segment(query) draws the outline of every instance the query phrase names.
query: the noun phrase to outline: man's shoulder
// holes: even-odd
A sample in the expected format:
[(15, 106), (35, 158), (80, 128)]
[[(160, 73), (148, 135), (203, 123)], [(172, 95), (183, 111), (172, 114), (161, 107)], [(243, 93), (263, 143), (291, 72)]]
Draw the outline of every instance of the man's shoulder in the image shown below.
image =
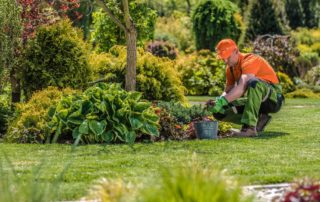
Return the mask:
[(242, 66), (255, 65), (258, 63), (260, 63), (262, 59), (260, 56), (252, 53), (246, 53), (248, 54), (243, 54), (242, 65)]

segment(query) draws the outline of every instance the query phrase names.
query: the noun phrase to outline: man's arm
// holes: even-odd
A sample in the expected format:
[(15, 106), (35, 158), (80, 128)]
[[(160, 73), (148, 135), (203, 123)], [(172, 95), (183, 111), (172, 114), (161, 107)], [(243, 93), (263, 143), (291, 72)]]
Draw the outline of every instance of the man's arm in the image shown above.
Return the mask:
[(226, 87), (224, 91), (221, 96), (224, 96), (232, 90), (232, 87), (233, 89), (235, 85), (230, 85), (232, 86), (226, 86)]
[(226, 91), (227, 92), (224, 96), (228, 102), (231, 102), (239, 98), (245, 93), (247, 85), (247, 82), (251, 79), (255, 77), (254, 74), (242, 74), (239, 81), (238, 85), (234, 86), (231, 90), (230, 92)]

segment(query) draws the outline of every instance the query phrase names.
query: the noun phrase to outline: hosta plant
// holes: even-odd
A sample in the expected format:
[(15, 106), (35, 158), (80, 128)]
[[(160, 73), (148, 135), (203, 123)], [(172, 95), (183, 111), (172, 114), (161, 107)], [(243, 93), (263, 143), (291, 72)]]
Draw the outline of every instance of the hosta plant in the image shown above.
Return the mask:
[(81, 141), (82, 143), (113, 142), (120, 142), (133, 143), (138, 135), (143, 134), (147, 134), (153, 136), (158, 136), (158, 117), (155, 113), (150, 103), (141, 100), (141, 93), (137, 92), (128, 92), (120, 88), (119, 84), (110, 84), (100, 83), (89, 88), (83, 93), (79, 95), (68, 96), (63, 98), (54, 110), (48, 111), (51, 118), (49, 125), (50, 131), (54, 135), (52, 139), (53, 142), (57, 141), (59, 137), (62, 138), (66, 137), (71, 133), (76, 142)]

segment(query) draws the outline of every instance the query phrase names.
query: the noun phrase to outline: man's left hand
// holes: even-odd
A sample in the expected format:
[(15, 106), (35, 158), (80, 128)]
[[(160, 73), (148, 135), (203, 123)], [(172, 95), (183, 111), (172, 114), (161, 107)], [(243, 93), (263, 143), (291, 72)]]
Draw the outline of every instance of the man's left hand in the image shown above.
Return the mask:
[(218, 112), (222, 113), (224, 112), (223, 107), (229, 104), (228, 103), (228, 102), (224, 96), (220, 96), (222, 97), (217, 98), (215, 102), (215, 106), (209, 110), (213, 113), (220, 113)]

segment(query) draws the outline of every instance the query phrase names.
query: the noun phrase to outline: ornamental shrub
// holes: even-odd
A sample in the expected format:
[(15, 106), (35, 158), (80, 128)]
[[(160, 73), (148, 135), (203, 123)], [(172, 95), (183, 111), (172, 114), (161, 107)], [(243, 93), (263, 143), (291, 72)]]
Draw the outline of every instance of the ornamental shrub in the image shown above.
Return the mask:
[(319, 94), (314, 93), (311, 89), (307, 88), (300, 88), (302, 89), (298, 89), (292, 92), (285, 95), (286, 98), (320, 98)]
[(277, 34), (282, 35), (286, 33), (288, 29), (288, 23), (286, 19), (285, 10), (285, 6), (283, 1), (265, 0), (256, 0), (252, 1), (249, 7), (250, 8), (249, 13), (249, 17), (246, 22), (247, 26), (246, 33), (246, 37), (251, 40), (254, 40), (257, 36), (266, 34), (270, 34), (272, 35)]
[(82, 35), (79, 30), (73, 28), (70, 21), (65, 20), (49, 26), (44, 26), (38, 29), (34, 40), (32, 40), (28, 45), (25, 54), (26, 63), (23, 69), (22, 78), (24, 92), (27, 98), (31, 97), (32, 93), (37, 90), (40, 90), (49, 86), (56, 86), (60, 88), (71, 87), (71, 88), (80, 89), (84, 88), (91, 79), (91, 71), (88, 64), (88, 47), (82, 39)]
[[(175, 100), (184, 102), (185, 98), (184, 94), (185, 90), (180, 79), (180, 75), (174, 67), (175, 63), (167, 58), (161, 58), (154, 56), (150, 53), (144, 51), (143, 49), (139, 48), (137, 52), (137, 85), (136, 90), (143, 93), (143, 98), (150, 100), (162, 100), (166, 101)], [(109, 54), (96, 54), (92, 55), (90, 64), (92, 65), (97, 79), (103, 79), (108, 82), (115, 83), (113, 82), (120, 83), (124, 86), (125, 76), (126, 54), (126, 47), (120, 46), (111, 47)]]
[(156, 56), (161, 57), (167, 57), (170, 59), (176, 59), (178, 52), (174, 45), (169, 43), (170, 42), (160, 41), (152, 41), (154, 42), (149, 42), (146, 47), (146, 50)]
[(199, 4), (196, 8), (192, 16), (193, 26), (194, 34), (195, 32), (196, 46), (197, 50), (203, 49), (207, 49), (214, 50), (216, 45), (221, 39), (226, 38), (231, 38), (237, 41), (241, 33), (240, 22), (236, 20), (235, 15), (238, 11), (237, 6), (233, 3), (229, 1), (221, 0), (206, 0)]
[(7, 134), (5, 136), (5, 141), (9, 142), (24, 143), (44, 143), (48, 137), (47, 130), (48, 132), (47, 123), (49, 121), (48, 112), (50, 108), (55, 106), (59, 102), (63, 95), (68, 95), (78, 92), (69, 88), (63, 89), (62, 91), (55, 87), (49, 87), (41, 91), (35, 92), (31, 98), (27, 103), (21, 103), (16, 105), (16, 113), (15, 118), (9, 125)]
[(316, 86), (320, 86), (320, 66), (315, 66), (317, 67), (313, 67), (311, 70), (310, 69), (307, 73), (304, 78), (304, 80), (307, 84)]
[(270, 35), (264, 35), (257, 38), (254, 42), (254, 48), (253, 52), (261, 56), (268, 61), (273, 68), (277, 71), (284, 72), (292, 78), (296, 76), (300, 76), (298, 68), (296, 63), (296, 59), (300, 53), (296, 48), (295, 41), (290, 39), (290, 36)]
[(170, 17), (161, 17), (157, 18), (156, 26), (155, 31), (155, 40), (160, 40), (167, 41), (174, 44), (180, 51), (187, 52), (193, 51), (195, 49), (195, 45), (194, 36), (192, 29), (192, 22), (191, 17), (187, 16), (182, 13), (178, 12), (174, 12)]
[(295, 180), (290, 186), (288, 190), (284, 193), (284, 196), (281, 202), (285, 202), (308, 201), (312, 202), (313, 201), (320, 201), (320, 181), (315, 179), (307, 178), (306, 178), (299, 180)]
[[(96, 45), (98, 50), (106, 52), (114, 45), (126, 45), (126, 39), (124, 31), (111, 20), (108, 14), (101, 10), (99, 10), (93, 13), (93, 30), (91, 34), (91, 42)], [(137, 37), (137, 46), (143, 46), (145, 41), (149, 41), (153, 39), (154, 32), (156, 19), (156, 12), (145, 4), (133, 1), (129, 1), (130, 14), (132, 18), (137, 29), (137, 33), (139, 33)], [(117, 3), (116, 1), (108, 1), (107, 5), (119, 19), (123, 19), (122, 15), (123, 15), (119, 8), (121, 3)]]
[(177, 68), (180, 73), (183, 84), (186, 87), (188, 95), (211, 95), (216, 96), (220, 95), (223, 91), (225, 83), (225, 70), (223, 62), (218, 60), (213, 53), (208, 50), (202, 50), (192, 54), (180, 57), (177, 62)]
[(137, 136), (144, 134), (152, 136), (158, 136), (158, 122), (159, 118), (155, 113), (154, 109), (151, 107), (151, 103), (141, 100), (141, 93), (137, 92), (128, 92), (120, 88), (120, 85), (113, 84), (108, 85), (103, 82), (89, 88), (80, 95), (65, 96), (57, 105), (55, 109), (49, 111), (49, 115), (51, 120), (48, 125), (50, 130), (49, 133), (53, 135), (51, 139), (53, 143), (60, 139), (67, 139), (71, 133), (76, 144), (80, 141), (83, 143), (99, 143), (103, 142), (110, 143), (122, 142), (129, 143), (134, 143)]
[(285, 94), (291, 92), (295, 90), (295, 86), (293, 82), (287, 74), (281, 72), (277, 72), (277, 75), (279, 79), (280, 83), (282, 87), (282, 92)]

